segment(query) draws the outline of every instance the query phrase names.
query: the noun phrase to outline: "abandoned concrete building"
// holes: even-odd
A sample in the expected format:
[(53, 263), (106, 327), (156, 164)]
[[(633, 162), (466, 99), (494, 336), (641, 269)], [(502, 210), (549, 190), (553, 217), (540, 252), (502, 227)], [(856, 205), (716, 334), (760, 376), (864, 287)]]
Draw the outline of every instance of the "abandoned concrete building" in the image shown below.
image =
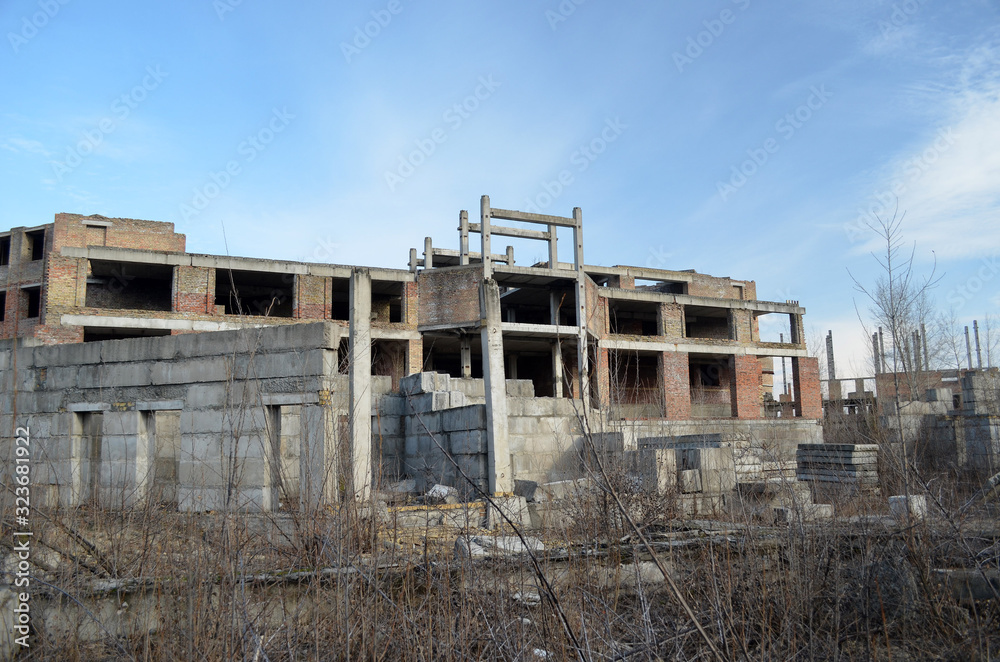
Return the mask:
[[(427, 238), (421, 260), (413, 249), (406, 270), (190, 254), (170, 223), (57, 213), (53, 223), (0, 233), (0, 366), (4, 388), (0, 408), (4, 430), (31, 427), (34, 494), (52, 504), (75, 505), (94, 500), (123, 505), (152, 497), (189, 512), (234, 507), (267, 510), (315, 506), (368, 495), (395, 480), (449, 485), (474, 498), (476, 488), (499, 496), (585, 476), (585, 448), (629, 458), (657, 487), (682, 485), (693, 512), (713, 509), (727, 490), (794, 475), (797, 445), (822, 443), (822, 405), (817, 360), (807, 355), (799, 304), (757, 301), (755, 282), (684, 271), (585, 264), (582, 212), (563, 217), (492, 208), (484, 195), (477, 224), (460, 212), (457, 250), (441, 249)], [(494, 253), (496, 237), (536, 240), (547, 246), (547, 262), (516, 264), (512, 249)], [(788, 407), (770, 407), (774, 358), (790, 360), (792, 382)], [(787, 319), (788, 342), (762, 342), (758, 320), (768, 314)], [(570, 241), (572, 261), (561, 262), (559, 241)]]

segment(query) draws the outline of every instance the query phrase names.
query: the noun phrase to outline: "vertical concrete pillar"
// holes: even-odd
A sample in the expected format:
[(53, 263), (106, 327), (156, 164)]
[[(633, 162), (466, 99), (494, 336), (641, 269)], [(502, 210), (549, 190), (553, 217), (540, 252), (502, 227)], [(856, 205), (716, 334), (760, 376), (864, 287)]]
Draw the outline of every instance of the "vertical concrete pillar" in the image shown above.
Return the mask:
[(425, 237), (424, 244), (424, 268), (429, 269), (433, 268), (433, 254), (432, 237)]
[[(595, 345), (595, 361), (594, 380), (590, 385), (592, 392), (592, 399), (600, 409), (607, 409), (611, 404), (610, 351), (606, 348), (600, 348)], [(589, 406), (590, 402), (584, 401)], [(616, 385), (620, 388), (622, 385)]]
[(564, 397), (563, 390), (564, 371), (563, 364), (563, 359), (561, 345), (561, 341), (557, 339), (552, 344), (552, 359), (553, 381), (553, 397), (560, 398)]
[(469, 229), (468, 212), (461, 209), (459, 223), (460, 241), (460, 265), (469, 265)]
[(512, 493), (513, 486), (508, 439), (507, 401), (500, 308), (499, 286), (492, 278), (483, 281), (480, 287), (480, 301), (482, 325), (481, 334), (487, 422), (487, 472), (490, 492), (497, 496)]
[(558, 269), (558, 261), (557, 230), (558, 226), (554, 225), (549, 225), (548, 228), (549, 237), (548, 244), (548, 267), (551, 269)]
[(466, 335), (462, 335), (460, 341), (461, 367), (461, 377), (466, 379), (471, 378), (472, 373), (471, 358), (471, 341), (470, 337)]
[(579, 328), (578, 355), (578, 374), (580, 395), (585, 407), (590, 405), (589, 362), (587, 319), (586, 275), (584, 271), (584, 263), (582, 225), (582, 211), (578, 207), (573, 210), (574, 225), (573, 229), (574, 243), (574, 267), (577, 273), (576, 302), (576, 321)]
[(372, 460), (371, 456), (372, 436), (371, 414), (372, 408), (371, 377), (371, 277), (368, 269), (353, 269), (350, 280), (350, 315), (349, 338), (350, 350), (349, 375), (351, 456), (350, 467), (351, 484), (350, 491), (356, 499), (364, 500), (369, 497), (372, 478)]
[(481, 236), (481, 256), (484, 273), (484, 279), (491, 279), (493, 271), (492, 264), (491, 237), (491, 209), (489, 196), (483, 195), (481, 198), (481, 224), (480, 228)]

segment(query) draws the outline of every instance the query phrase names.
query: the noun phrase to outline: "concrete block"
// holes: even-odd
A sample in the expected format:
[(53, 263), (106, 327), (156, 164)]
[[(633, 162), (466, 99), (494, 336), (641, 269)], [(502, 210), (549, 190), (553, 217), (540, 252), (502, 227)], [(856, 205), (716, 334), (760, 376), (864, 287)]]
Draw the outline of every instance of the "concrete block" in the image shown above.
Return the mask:
[(222, 408), (226, 406), (227, 402), (227, 389), (225, 384), (222, 383), (218, 384), (195, 384), (188, 386), (185, 398), (185, 408), (190, 409), (205, 409)]
[(663, 494), (674, 491), (678, 486), (676, 452), (672, 449), (657, 449), (653, 450), (633, 451), (629, 452), (628, 457), (633, 466), (633, 473), (638, 476), (643, 490), (654, 491), (659, 494)]
[(415, 395), (429, 393), (435, 391), (435, 373), (425, 372), (420, 372), (404, 377), (400, 379), (399, 388), (399, 392), (403, 395)]
[(888, 500), (889, 504), (890, 515), (900, 520), (907, 520), (907, 511), (909, 511), (909, 516), (916, 520), (924, 519), (927, 515), (927, 501), (925, 495), (912, 495), (907, 498), (904, 494), (899, 496), (890, 496)]
[(485, 432), (480, 430), (472, 431), (457, 431), (449, 433), (450, 447), (451, 453), (457, 455), (473, 455), (487, 452), (487, 444)]
[(425, 493), (424, 498), (426, 503), (433, 504), (456, 504), (460, 502), (459, 493), (457, 489), (453, 487), (439, 484), (435, 484)]
[(507, 396), (527, 398), (532, 398), (535, 396), (533, 384), (530, 380), (511, 380), (506, 380)]
[(373, 419), (372, 426), (376, 434), (384, 436), (392, 436), (402, 434), (403, 428), (401, 417), (397, 416), (381, 416)]
[(732, 491), (736, 485), (736, 471), (733, 450), (730, 446), (720, 448), (700, 448), (679, 450), (679, 469), (699, 469), (701, 473), (702, 488), (704, 492), (712, 494), (722, 494)]
[(589, 479), (584, 478), (578, 479), (550, 482), (539, 485), (535, 494), (535, 502), (547, 502), (565, 499), (577, 499), (591, 491), (593, 487)]
[(430, 434), (436, 433), (442, 430), (442, 413), (425, 412), (418, 415), (414, 414), (403, 417), (403, 428), (404, 432), (407, 436), (411, 435)]
[(441, 423), (443, 431), (460, 431), (485, 429), (486, 425), (486, 409), (485, 405), (468, 405), (470, 406), (447, 410), (441, 414)]
[(455, 542), (455, 555), (460, 558), (490, 558), (515, 556), (531, 552), (540, 552), (545, 550), (544, 545), (541, 540), (531, 537), (525, 537), (523, 541), (519, 536), (460, 536)]
[(467, 405), (466, 397), (465, 394), (459, 391), (448, 391), (449, 401), (448, 408), (454, 408), (463, 407)]
[(407, 413), (406, 408), (406, 400), (404, 397), (389, 395), (385, 395), (377, 400), (378, 406), (378, 410), (382, 416), (401, 416)]
[(534, 502), (535, 493), (539, 486), (536, 481), (526, 480), (514, 480), (514, 492), (516, 496), (524, 497), (527, 502)]
[(530, 525), (530, 516), (525, 498), (517, 496), (502, 497), (497, 496), (493, 497), (493, 505), (487, 505), (487, 519), (486, 528), (491, 529), (501, 527), (507, 527), (511, 525), (521, 528)]

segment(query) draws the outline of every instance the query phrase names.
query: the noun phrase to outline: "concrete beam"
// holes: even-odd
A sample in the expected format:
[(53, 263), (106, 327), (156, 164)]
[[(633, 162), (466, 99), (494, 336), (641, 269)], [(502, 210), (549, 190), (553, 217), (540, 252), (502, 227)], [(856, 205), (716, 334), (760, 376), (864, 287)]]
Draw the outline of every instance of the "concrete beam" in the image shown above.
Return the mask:
[(350, 329), (349, 341), (350, 349), (349, 372), (351, 454), (350, 470), (352, 479), (350, 489), (356, 499), (365, 500), (369, 497), (372, 479), (371, 441), (372, 429), (370, 412), (372, 408), (371, 375), (371, 273), (366, 269), (358, 269), (352, 272), (350, 283)]

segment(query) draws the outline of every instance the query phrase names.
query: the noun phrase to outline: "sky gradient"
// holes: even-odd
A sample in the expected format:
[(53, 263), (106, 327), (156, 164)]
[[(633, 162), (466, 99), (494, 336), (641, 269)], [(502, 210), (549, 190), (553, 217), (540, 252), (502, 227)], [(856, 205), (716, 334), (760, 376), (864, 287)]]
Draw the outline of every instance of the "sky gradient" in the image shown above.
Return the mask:
[[(436, 246), (456, 248), (459, 209), (478, 214), (479, 196), (487, 193), (495, 206), (570, 215), (574, 206), (583, 209), (586, 262), (684, 269), (756, 281), (759, 299), (800, 301), (807, 309), (806, 332), (817, 349), (828, 329), (835, 333), (841, 377), (865, 372), (865, 335), (857, 316), (868, 308), (850, 276), (869, 283), (877, 274), (878, 241), (865, 224), (899, 207), (918, 272), (942, 276), (933, 294), (940, 309), (954, 308), (960, 324), (996, 311), (1000, 304), (1000, 7), (996, 0), (891, 2), (716, 0), (709, 2), (558, 0), (471, 3), (400, 0), (348, 3), (209, 0), (160, 3), (11, 0), (0, 4), (2, 95), (0, 99), (0, 227), (41, 225), (61, 211), (174, 222), (194, 252), (404, 268), (408, 250), (432, 235)], [(520, 263), (545, 259), (540, 247), (514, 245)]]

